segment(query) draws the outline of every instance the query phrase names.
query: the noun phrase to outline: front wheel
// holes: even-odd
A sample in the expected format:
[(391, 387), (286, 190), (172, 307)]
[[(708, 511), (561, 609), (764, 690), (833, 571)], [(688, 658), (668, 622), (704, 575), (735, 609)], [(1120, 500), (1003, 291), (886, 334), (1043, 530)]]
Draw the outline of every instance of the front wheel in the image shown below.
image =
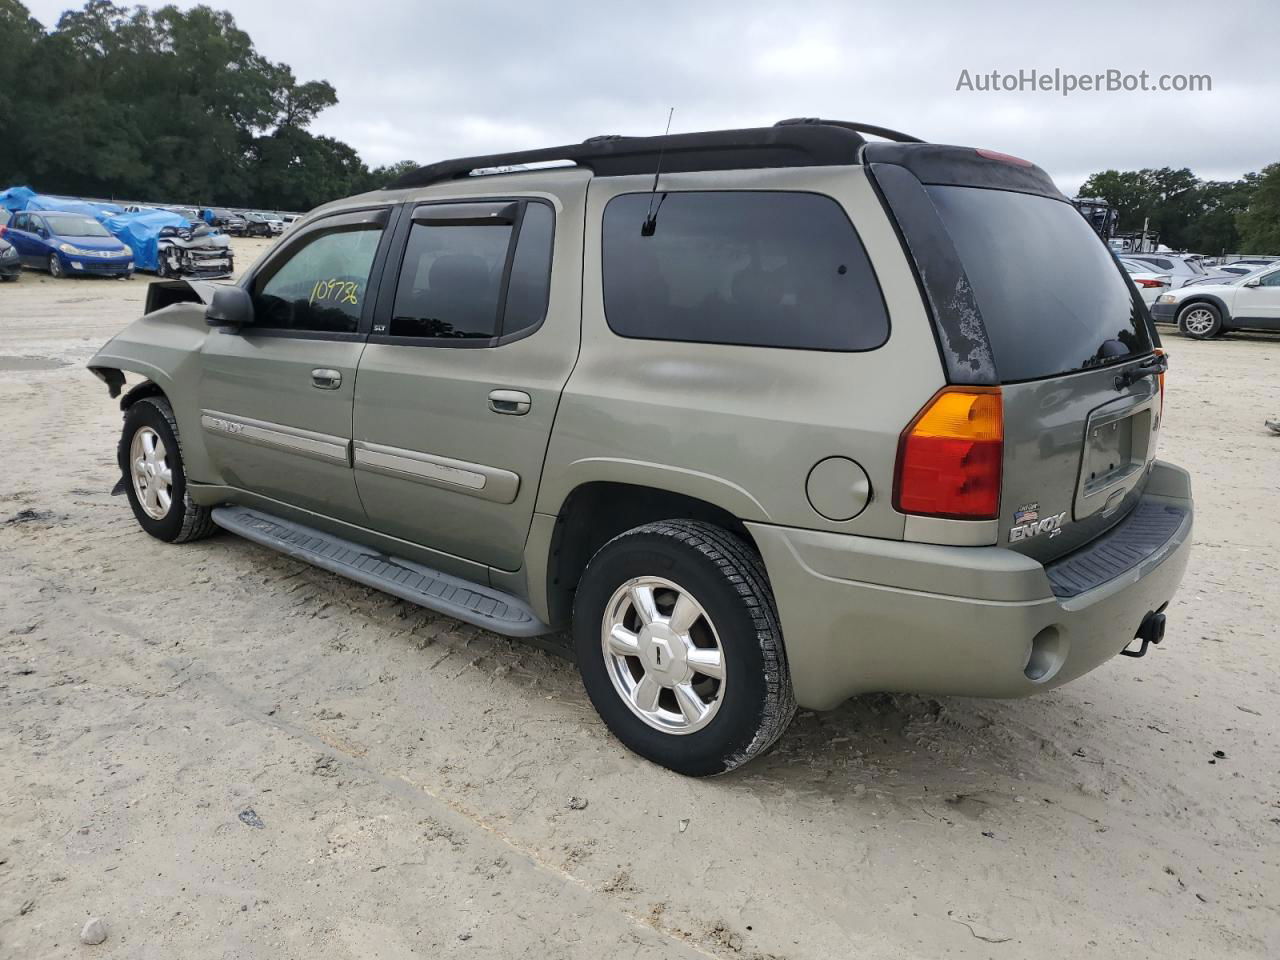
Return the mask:
[(52, 277), (56, 279), (60, 279), (64, 277), (66, 273), (61, 260), (58, 254), (54, 253), (49, 255), (48, 266), (48, 270)]
[(207, 537), (216, 531), (209, 508), (197, 504), (191, 499), (187, 486), (176, 421), (170, 404), (163, 396), (149, 396), (140, 399), (128, 409), (118, 450), (118, 462), (124, 477), (127, 496), (139, 525), (150, 535), (165, 542), (182, 543)]
[(670, 519), (634, 528), (606, 543), (591, 560), (580, 581), (574, 605), (574, 641), (578, 664), (590, 700), (615, 736), (641, 756), (685, 775), (704, 776), (726, 772), (765, 752), (780, 737), (794, 715), (795, 705), (776, 607), (760, 557), (741, 538), (709, 523)]
[(1222, 324), (1220, 312), (1213, 304), (1202, 302), (1196, 302), (1185, 307), (1178, 316), (1178, 328), (1183, 335), (1195, 339), (1205, 340), (1216, 336), (1221, 332)]

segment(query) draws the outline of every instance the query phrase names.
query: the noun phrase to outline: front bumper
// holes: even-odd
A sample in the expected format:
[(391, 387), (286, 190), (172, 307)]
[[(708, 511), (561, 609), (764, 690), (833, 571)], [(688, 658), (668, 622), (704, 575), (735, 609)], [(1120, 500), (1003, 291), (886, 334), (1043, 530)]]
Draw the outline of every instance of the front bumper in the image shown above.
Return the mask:
[(15, 255), (10, 257), (0, 259), (0, 276), (16, 276), (20, 274), (21, 268), (21, 260), (19, 256)]
[(1179, 304), (1175, 303), (1161, 303), (1157, 302), (1150, 305), (1149, 311), (1154, 322), (1172, 324), (1176, 323), (1176, 316)]
[(68, 273), (77, 274), (118, 276), (129, 274), (134, 271), (134, 263), (131, 257), (111, 258), (100, 258), (72, 256), (61, 254)]
[[(1055, 596), (1049, 573), (1036, 560), (1000, 547), (950, 547), (746, 524), (762, 552), (779, 609), (797, 702), (810, 709), (828, 709), (859, 693), (890, 692), (1016, 698), (1056, 687), (1092, 670), (1127, 647), (1147, 614), (1164, 608), (1174, 596), (1189, 559), (1193, 515), (1189, 476), (1180, 468), (1156, 461), (1143, 500), (1155, 506), (1167, 505), (1184, 514), (1171, 535), (1122, 573), (1068, 597)], [(1128, 516), (1112, 529), (1120, 533)]]

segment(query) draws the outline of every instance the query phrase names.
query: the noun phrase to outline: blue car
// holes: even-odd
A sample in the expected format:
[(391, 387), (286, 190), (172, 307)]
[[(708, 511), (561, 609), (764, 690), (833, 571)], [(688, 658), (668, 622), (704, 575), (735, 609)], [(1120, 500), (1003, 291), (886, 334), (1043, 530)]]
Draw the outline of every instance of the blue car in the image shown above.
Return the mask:
[(79, 214), (50, 211), (21, 211), (14, 214), (2, 233), (3, 238), (15, 247), (24, 266), (47, 270), (56, 278), (75, 275), (131, 276), (134, 270), (133, 250), (115, 237), (93, 218)]

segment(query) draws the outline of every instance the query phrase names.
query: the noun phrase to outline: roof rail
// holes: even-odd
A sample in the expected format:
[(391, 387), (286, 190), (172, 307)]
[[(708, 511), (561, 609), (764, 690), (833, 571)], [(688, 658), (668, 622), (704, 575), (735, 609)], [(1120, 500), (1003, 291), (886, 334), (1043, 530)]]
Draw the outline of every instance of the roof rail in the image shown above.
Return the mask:
[(663, 173), (853, 164), (858, 162), (858, 151), (866, 142), (853, 125), (823, 122), (786, 123), (769, 127), (645, 137), (594, 137), (584, 143), (501, 154), (447, 160), (418, 168), (393, 181), (386, 189), (414, 188), (465, 178), (482, 169), (566, 160), (592, 171), (597, 177), (654, 173), (658, 152), (664, 152)]
[(821, 125), (838, 127), (860, 133), (864, 133), (879, 137), (896, 142), (911, 143), (921, 143), (926, 142), (919, 138), (888, 128), (865, 123), (814, 118), (791, 118), (776, 122), (775, 126), (779, 127), (803, 125)]

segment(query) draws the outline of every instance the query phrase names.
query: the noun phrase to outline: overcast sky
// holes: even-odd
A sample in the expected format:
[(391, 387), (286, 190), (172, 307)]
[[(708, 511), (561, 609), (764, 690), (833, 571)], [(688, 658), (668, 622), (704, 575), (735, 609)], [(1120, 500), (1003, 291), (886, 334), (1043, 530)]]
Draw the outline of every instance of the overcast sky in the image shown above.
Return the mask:
[[(784, 117), (813, 116), (859, 120), (903, 130), (931, 141), (983, 146), (1030, 158), (1048, 170), (1069, 194), (1096, 169), (1187, 166), (1204, 179), (1229, 179), (1279, 160), (1280, 10), (1267, 1), (1044, 4), (739, 0), (625, 3), (492, 0), (472, 3), (429, 0), (215, 0), (214, 7), (229, 9), (266, 57), (290, 64), (300, 79), (328, 79), (341, 99), (312, 128), (351, 143), (371, 166), (406, 159), (424, 163), (449, 157), (575, 142), (595, 134), (661, 134), (669, 106), (675, 106), (673, 132), (769, 124)], [(1212, 92), (969, 92), (956, 90), (961, 75), (1034, 69), (1085, 74), (1108, 71), (1211, 75)], [(69, 4), (54, 0), (24, 0), (34, 15), (49, 27)]]

